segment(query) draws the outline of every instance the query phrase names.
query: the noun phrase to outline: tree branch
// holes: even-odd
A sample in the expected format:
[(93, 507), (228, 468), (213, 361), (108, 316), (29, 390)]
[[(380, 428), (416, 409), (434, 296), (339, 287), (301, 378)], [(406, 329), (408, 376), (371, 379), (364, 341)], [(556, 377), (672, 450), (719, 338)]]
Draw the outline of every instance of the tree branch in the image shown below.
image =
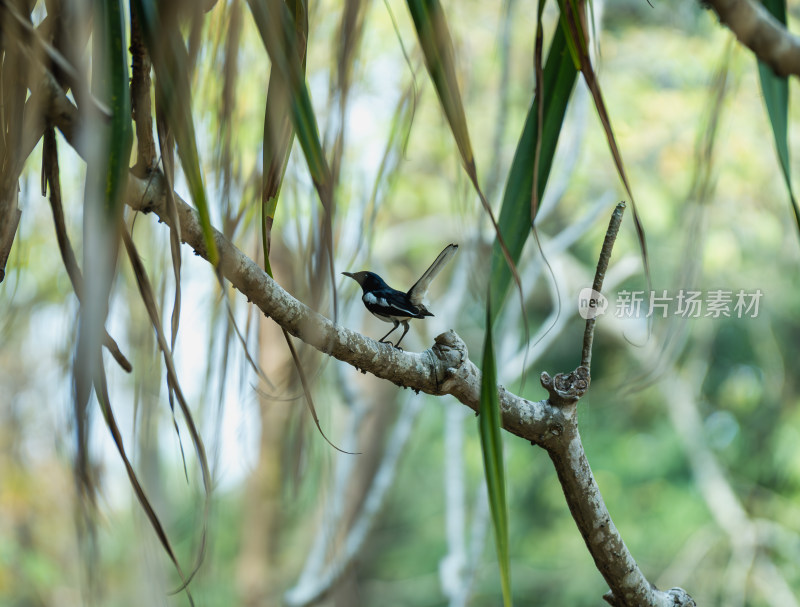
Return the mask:
[[(583, 450), (577, 428), (577, 402), (588, 387), (588, 371), (581, 366), (573, 374), (552, 377), (543, 374), (542, 385), (550, 391), (550, 399), (532, 402), (499, 388), (503, 427), (508, 431), (548, 450), (555, 467), (571, 512), (598, 568), (613, 591), (606, 599), (611, 605), (663, 607), (695, 604), (681, 588), (662, 592), (652, 587), (641, 572), (612, 521)], [(380, 343), (334, 323), (296, 300), (220, 233), (215, 230), (214, 235), (220, 256), (221, 273), (253, 303), (290, 333), (317, 349), (357, 368), (401, 386), (435, 395), (450, 394), (477, 412), (481, 372), (469, 359), (466, 345), (455, 332), (449, 331), (438, 336), (433, 347), (421, 353), (405, 352)], [(157, 214), (162, 221), (169, 223), (164, 194), (159, 179), (150, 182), (130, 176), (127, 203), (134, 209)], [(190, 245), (198, 255), (208, 258), (197, 212), (175, 194), (183, 241)], [(679, 596), (686, 600), (675, 602)]]
[[(592, 288), (595, 293), (601, 293), (611, 254), (619, 229), (626, 206), (626, 202), (619, 202), (613, 212), (599, 257)], [(590, 315), (586, 320), (582, 351), (581, 366), (590, 370), (592, 348), (596, 319), (595, 315)]]
[(800, 75), (800, 38), (787, 30), (778, 20), (773, 17), (761, 3), (750, 0), (704, 0), (717, 14), (721, 22), (730, 29), (741, 43), (751, 49), (758, 59), (770, 66), (778, 76)]
[[(543, 372), (541, 382), (551, 395), (548, 399), (534, 402), (517, 396), (498, 386), (503, 427), (508, 431), (546, 449), (551, 457), (572, 515), (599, 569), (611, 590), (604, 598), (610, 604), (621, 607), (695, 607), (692, 597), (678, 587), (664, 593), (653, 587), (642, 574), (612, 521), (583, 450), (577, 427), (577, 402), (588, 388), (588, 368), (579, 366), (573, 373), (551, 377)], [(230, 283), (285, 330), (320, 351), (361, 370), (404, 387), (434, 395), (451, 395), (478, 413), (481, 373), (469, 359), (466, 345), (453, 330), (440, 334), (430, 349), (420, 353), (402, 351), (337, 325), (293, 297), (217, 230), (212, 233), (220, 256), (219, 270)], [(168, 213), (166, 182), (158, 172), (154, 171), (145, 179), (129, 175), (126, 202), (131, 208), (145, 213), (152, 212), (169, 225), (175, 216), (180, 224), (181, 240), (193, 248), (196, 254), (209, 259), (197, 212), (173, 191), (177, 214)], [(74, 147), (70, 135), (77, 131), (77, 109), (66, 99), (54, 99), (53, 106), (60, 110), (49, 114)]]
[[(223, 276), (238, 290), (289, 333), (322, 352), (357, 368), (403, 387), (436, 395), (450, 394), (477, 412), (480, 387), (480, 370), (469, 360), (466, 346), (459, 336), (452, 331), (438, 335), (432, 348), (420, 353), (402, 351), (335, 324), (290, 295), (257, 265), (215, 229), (214, 238), (221, 257), (220, 268)], [(565, 419), (561, 411), (545, 401), (532, 402), (512, 394), (501, 387), (500, 394), (504, 426), (510, 432), (537, 444), (544, 442), (546, 437), (561, 434)], [(129, 188), (126, 202), (135, 210), (156, 213), (164, 223), (170, 224), (161, 177), (154, 173), (148, 180), (129, 176)], [(178, 218), (180, 222), (182, 241), (192, 247), (197, 255), (207, 259), (207, 253), (199, 220), (195, 210), (175, 193)]]

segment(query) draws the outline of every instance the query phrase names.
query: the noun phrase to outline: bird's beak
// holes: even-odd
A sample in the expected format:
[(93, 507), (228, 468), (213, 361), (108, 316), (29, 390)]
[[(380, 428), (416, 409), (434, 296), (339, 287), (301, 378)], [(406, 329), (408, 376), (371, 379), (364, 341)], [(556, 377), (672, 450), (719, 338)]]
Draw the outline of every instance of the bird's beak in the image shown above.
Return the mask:
[(354, 278), (353, 274), (348, 272), (342, 272), (342, 274), (349, 277)]

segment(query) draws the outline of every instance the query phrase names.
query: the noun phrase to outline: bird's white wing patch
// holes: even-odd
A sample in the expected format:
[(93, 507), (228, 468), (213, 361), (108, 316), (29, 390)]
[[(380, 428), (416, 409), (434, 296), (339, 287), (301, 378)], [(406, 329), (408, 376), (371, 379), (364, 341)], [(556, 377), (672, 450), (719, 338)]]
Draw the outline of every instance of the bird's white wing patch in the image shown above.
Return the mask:
[(392, 306), (394, 309), (404, 313), (411, 317), (415, 316), (419, 313), (417, 312), (411, 311), (406, 309), (399, 306)]
[(402, 317), (406, 316), (413, 317), (419, 313), (410, 308), (410, 310), (400, 306), (395, 303), (391, 303), (384, 297), (378, 297), (372, 292), (363, 293), (362, 299), (365, 304), (380, 307), (385, 314), (381, 316), (374, 310), (370, 311), (380, 318), (391, 318), (395, 316)]

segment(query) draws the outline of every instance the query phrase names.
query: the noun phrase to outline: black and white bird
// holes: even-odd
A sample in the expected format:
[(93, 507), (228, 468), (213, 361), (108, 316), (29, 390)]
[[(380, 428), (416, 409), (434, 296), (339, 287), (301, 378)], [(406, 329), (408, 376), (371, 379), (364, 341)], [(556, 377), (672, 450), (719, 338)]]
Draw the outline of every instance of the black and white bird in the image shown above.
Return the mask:
[(383, 279), (375, 273), (367, 271), (361, 271), (353, 273), (343, 272), (343, 275), (353, 278), (362, 288), (362, 300), (367, 309), (376, 317), (385, 322), (393, 323), (392, 329), (378, 341), (382, 343), (401, 323), (404, 327), (404, 331), (397, 343), (393, 344), (397, 348), (409, 329), (409, 319), (414, 318), (422, 318), (433, 315), (422, 303), (430, 284), (434, 278), (455, 254), (458, 248), (458, 244), (450, 244), (441, 252), (437, 258), (416, 283), (405, 293), (389, 287)]

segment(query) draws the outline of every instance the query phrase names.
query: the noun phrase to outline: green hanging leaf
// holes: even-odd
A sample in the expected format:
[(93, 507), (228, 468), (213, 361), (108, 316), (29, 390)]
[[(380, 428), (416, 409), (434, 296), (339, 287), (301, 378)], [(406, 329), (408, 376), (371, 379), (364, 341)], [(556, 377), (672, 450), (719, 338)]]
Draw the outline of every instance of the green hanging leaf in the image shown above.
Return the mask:
[[(265, 111), (262, 172), (263, 176), (262, 195), (262, 241), (266, 270), (271, 277), (272, 272), (269, 259), (272, 228), (280, 191), (294, 139), (294, 130), (291, 115), (292, 93), (288, 82), (281, 69), (272, 69), (270, 73)], [(305, 72), (306, 43), (308, 32), (308, 18), (303, 1), (295, 0), (290, 7), (290, 16), (294, 22), (296, 45), (295, 49), (300, 58), (301, 69)]]
[[(514, 263), (518, 262), (524, 245), (531, 231), (531, 195), (533, 188), (533, 171), (539, 128), (539, 99), (535, 98), (529, 110), (512, 163), (503, 198), (499, 221), (499, 227)], [(556, 28), (543, 71), (541, 101), (542, 121), (537, 184), (537, 196), (540, 201), (544, 192), (551, 168), (566, 109), (577, 78), (577, 71), (569, 54), (566, 37), (562, 28)], [(499, 244), (496, 240), (492, 252), (490, 289), (496, 303), (492, 311), (492, 322), (496, 318), (512, 278)]]
[[(297, 39), (297, 10), (303, 6), (299, 1), (295, 7), (294, 20), (283, 0), (248, 0), (253, 17), (274, 68), (279, 70), (291, 93), (291, 116), (295, 134), (304, 154), (311, 177), (325, 213), (323, 244), (326, 253), (333, 297), (334, 319), (338, 317), (338, 305), (335, 286), (336, 277), (333, 265), (333, 230), (332, 226), (333, 204), (333, 179), (331, 170), (324, 155), (315, 114), (306, 81)], [(267, 226), (271, 202), (267, 202), (262, 218), (264, 230)]]
[(496, 362), (493, 348), (491, 302), (491, 292), (487, 297), (487, 307), (485, 337), (483, 353), (482, 374), (478, 422), (490, 508), (492, 519), (500, 573), (504, 607), (508, 607), (512, 604), (511, 593), (508, 528), (508, 515), (505, 492), (505, 480), (501, 428), (502, 424), (497, 384)]
[[(290, 13), (280, 0), (248, 0), (257, 25), (275, 67), (271, 72), (265, 114), (262, 207), (262, 238), (265, 254), (265, 270), (272, 277), (269, 261), (270, 234), (278, 197), (295, 130), (306, 158), (312, 178), (324, 208), (328, 211), (327, 226), (331, 228), (332, 176), (323, 153), (315, 116), (305, 80), (305, 61), (308, 24), (305, 3), (300, 0), (289, 1), (289, 6), (295, 14)], [(301, 382), (307, 406), (318, 431), (327, 443), (339, 452), (351, 454), (335, 446), (322, 430), (306, 375), (288, 332), (284, 328), (283, 333)], [(329, 236), (328, 245), (333, 242)]]
[(456, 76), (455, 61), (451, 38), (443, 10), (438, 0), (406, 0), (416, 29), (427, 67), (464, 163), (468, 167), (475, 164), (464, 109)]
[[(787, 131), (788, 127), (789, 86), (788, 78), (776, 75), (771, 67), (758, 60), (758, 68), (762, 92), (773, 133), (776, 149), (798, 229), (800, 232), (800, 209), (794, 194), (792, 185)], [(786, 0), (762, 0), (765, 7), (781, 24), (786, 25)]]
[(271, 60), (288, 84), (291, 95), (291, 115), (294, 128), (308, 165), (309, 172), (323, 204), (329, 205), (331, 197), (330, 187), (331, 173), (324, 156), (316, 118), (302, 67), (295, 30), (295, 24), (282, 0), (248, 0), (255, 22)]
[(120, 1), (108, 0), (105, 4), (104, 15), (106, 19), (105, 30), (105, 50), (109, 59), (109, 85), (111, 116), (108, 165), (106, 188), (106, 204), (108, 205), (109, 217), (116, 218), (119, 214), (123, 205), (123, 194), (126, 189), (133, 135), (132, 131), (127, 48), (124, 25), (124, 10)]

